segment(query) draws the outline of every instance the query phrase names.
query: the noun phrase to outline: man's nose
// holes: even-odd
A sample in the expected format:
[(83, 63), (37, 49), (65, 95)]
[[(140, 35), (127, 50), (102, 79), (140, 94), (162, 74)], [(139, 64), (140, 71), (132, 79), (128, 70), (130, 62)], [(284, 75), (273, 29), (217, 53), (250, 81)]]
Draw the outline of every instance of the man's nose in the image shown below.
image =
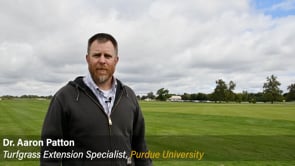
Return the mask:
[(106, 63), (106, 59), (104, 55), (102, 55), (98, 58), (98, 62), (103, 64)]

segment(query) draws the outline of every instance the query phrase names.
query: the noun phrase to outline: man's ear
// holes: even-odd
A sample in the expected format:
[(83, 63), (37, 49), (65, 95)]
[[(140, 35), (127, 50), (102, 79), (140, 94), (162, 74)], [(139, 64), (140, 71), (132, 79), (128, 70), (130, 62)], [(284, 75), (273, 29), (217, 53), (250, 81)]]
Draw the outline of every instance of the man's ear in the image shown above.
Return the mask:
[(87, 62), (88, 64), (89, 62), (89, 55), (87, 53), (85, 57)]
[(119, 56), (116, 56), (116, 62), (117, 64), (119, 60)]

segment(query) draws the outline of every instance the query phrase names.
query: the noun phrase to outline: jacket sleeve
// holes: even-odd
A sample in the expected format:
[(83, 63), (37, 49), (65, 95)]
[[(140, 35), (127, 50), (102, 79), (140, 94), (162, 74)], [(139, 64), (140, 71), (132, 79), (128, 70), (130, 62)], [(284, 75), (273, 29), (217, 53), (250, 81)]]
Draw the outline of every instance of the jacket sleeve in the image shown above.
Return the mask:
[(48, 153), (51, 152), (58, 152), (63, 150), (59, 148), (61, 147), (48, 146), (46, 143), (48, 139), (56, 140), (58, 139), (62, 139), (63, 137), (63, 124), (62, 126), (63, 120), (63, 113), (61, 104), (58, 100), (56, 96), (52, 99), (50, 104), (44, 121), (41, 136), (42, 141), (43, 139), (43, 145), (41, 148), (40, 166), (60, 166), (61, 164), (61, 160), (59, 159), (55, 159), (49, 158)]
[[(145, 139), (145, 124), (143, 115), (139, 105), (137, 101), (136, 100), (137, 110), (135, 116), (133, 127), (133, 131), (132, 146), (132, 150), (136, 151), (137, 152), (146, 152), (148, 151)], [(138, 166), (151, 166), (152, 164), (152, 160), (149, 158), (138, 158), (140, 159), (134, 158), (135, 165)]]

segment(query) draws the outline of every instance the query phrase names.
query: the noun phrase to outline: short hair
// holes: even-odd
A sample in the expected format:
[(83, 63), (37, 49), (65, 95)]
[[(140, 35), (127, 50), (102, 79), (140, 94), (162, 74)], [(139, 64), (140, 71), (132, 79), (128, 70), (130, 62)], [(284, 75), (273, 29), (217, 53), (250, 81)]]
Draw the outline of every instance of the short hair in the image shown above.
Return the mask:
[(114, 46), (116, 55), (118, 55), (118, 44), (116, 40), (112, 35), (105, 33), (98, 33), (94, 35), (90, 38), (89, 37), (87, 49), (87, 53), (89, 53), (91, 44), (95, 41), (101, 42), (105, 42), (110, 41), (113, 45)]

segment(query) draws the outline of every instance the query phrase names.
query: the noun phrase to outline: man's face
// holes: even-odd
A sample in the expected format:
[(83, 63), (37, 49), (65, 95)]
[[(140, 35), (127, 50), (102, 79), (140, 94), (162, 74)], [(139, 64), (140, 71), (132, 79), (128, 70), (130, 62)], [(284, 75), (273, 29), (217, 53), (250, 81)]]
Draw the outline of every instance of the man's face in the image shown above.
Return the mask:
[(115, 73), (115, 68), (118, 61), (118, 57), (116, 54), (115, 49), (113, 45), (110, 41), (105, 42), (101, 42), (95, 41), (90, 45), (88, 56), (87, 54), (86, 59), (88, 64), (88, 68), (92, 77), (97, 85), (107, 83), (105, 82), (111, 81), (114, 71)]

